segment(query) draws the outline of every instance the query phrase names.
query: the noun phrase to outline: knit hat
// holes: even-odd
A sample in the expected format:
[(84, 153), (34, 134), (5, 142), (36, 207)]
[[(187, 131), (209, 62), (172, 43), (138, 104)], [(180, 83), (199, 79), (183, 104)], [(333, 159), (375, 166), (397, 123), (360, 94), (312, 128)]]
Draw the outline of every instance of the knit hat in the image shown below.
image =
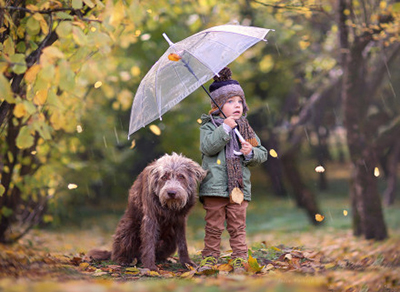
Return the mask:
[[(231, 70), (227, 67), (225, 67), (217, 75), (213, 77), (214, 81), (209, 87), (210, 95), (218, 105), (219, 105), (221, 109), (228, 99), (234, 96), (240, 96), (243, 102), (243, 113), (245, 116), (248, 110), (248, 107), (246, 103), (244, 92), (240, 85), (238, 81), (231, 79), (232, 74)], [(211, 101), (211, 105), (212, 109), (208, 112), (211, 114), (219, 114), (220, 111), (213, 101)]]

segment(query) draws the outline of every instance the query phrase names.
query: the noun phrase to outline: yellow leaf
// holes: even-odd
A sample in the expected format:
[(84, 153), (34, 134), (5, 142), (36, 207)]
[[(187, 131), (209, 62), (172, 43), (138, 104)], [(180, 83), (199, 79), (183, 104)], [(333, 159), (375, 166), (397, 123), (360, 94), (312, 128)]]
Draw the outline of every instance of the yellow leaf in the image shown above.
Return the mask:
[(25, 80), (29, 83), (31, 83), (35, 81), (37, 75), (41, 68), (40, 65), (36, 64), (31, 67), (25, 72)]
[(161, 134), (161, 130), (158, 126), (154, 125), (150, 125), (149, 129), (150, 127), (150, 129), (155, 135), (160, 136)]
[(79, 264), (79, 269), (83, 271), (87, 269), (89, 267), (89, 263), (85, 262), (83, 262)]
[(29, 4), (25, 7), (28, 9), (32, 11), (37, 11), (40, 9), (38, 7), (32, 4)]
[(47, 90), (41, 90), (37, 91), (34, 97), (33, 102), (37, 105), (42, 105), (46, 102), (47, 98), (48, 92)]
[(135, 267), (129, 267), (124, 270), (129, 273), (130, 274), (131, 274), (135, 275), (140, 273), (139, 269)]
[(154, 277), (158, 277), (161, 275), (157, 272), (155, 271), (151, 271), (147, 274), (150, 276)]
[(281, 252), (282, 250), (274, 246), (273, 246), (270, 248), (276, 251)]
[(192, 270), (181, 274), (180, 277), (182, 278), (186, 278), (188, 279), (193, 277), (196, 271), (197, 270)]
[(278, 156), (277, 152), (273, 149), (270, 149), (269, 152), (270, 156), (274, 158), (277, 158)]
[(0, 74), (0, 90), (1, 94), (0, 97), (0, 101), (4, 100), (3, 99), (10, 103), (12, 103), (14, 102), (12, 93), (10, 83), (7, 78), (5, 78), (3, 74)]
[(260, 266), (259, 263), (258, 263), (256, 258), (253, 258), (250, 254), (249, 256), (248, 263), (249, 267), (249, 271), (256, 273), (261, 271), (263, 268), (263, 266)]
[(90, 0), (83, 0), (83, 2), (90, 8), (92, 8), (96, 5)]
[(315, 220), (319, 222), (323, 221), (325, 217), (324, 216), (320, 214), (316, 214), (315, 216)]
[(64, 124), (65, 126), (66, 124), (65, 116), (61, 114), (61, 113), (57, 111), (58, 112), (53, 113), (50, 118), (50, 122), (52, 126), (55, 130), (59, 130), (63, 128)]
[(13, 113), (15, 117), (19, 118), (23, 117), (26, 113), (26, 109), (24, 104), (22, 103), (20, 103), (16, 105), (14, 109)]
[(309, 47), (310, 43), (311, 42), (307, 41), (301, 40), (300, 42), (299, 40), (299, 45), (301, 50), (304, 50)]
[(233, 267), (229, 264), (222, 264), (218, 266), (218, 270), (221, 271), (225, 271), (229, 272), (233, 270)]

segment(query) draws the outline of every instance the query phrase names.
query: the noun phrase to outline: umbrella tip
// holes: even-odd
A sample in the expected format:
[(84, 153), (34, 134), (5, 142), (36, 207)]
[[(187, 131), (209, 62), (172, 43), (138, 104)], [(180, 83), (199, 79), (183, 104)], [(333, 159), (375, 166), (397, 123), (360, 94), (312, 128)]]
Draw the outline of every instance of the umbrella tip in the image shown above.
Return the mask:
[(170, 46), (174, 45), (174, 43), (170, 40), (166, 34), (166, 33), (161, 34), (163, 35), (163, 36)]

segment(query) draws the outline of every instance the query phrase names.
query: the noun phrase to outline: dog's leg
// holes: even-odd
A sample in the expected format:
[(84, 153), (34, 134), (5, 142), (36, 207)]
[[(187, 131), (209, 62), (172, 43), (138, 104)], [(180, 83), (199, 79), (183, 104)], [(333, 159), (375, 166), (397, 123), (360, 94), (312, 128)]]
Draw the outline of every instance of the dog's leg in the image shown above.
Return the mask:
[(156, 259), (156, 246), (159, 234), (158, 225), (155, 219), (150, 218), (150, 217), (145, 215), (142, 220), (141, 232), (142, 246), (141, 250), (142, 252), (142, 257), (141, 259), (144, 266), (146, 268), (157, 271), (158, 269), (155, 263)]
[(197, 265), (190, 259), (187, 247), (186, 234), (186, 217), (180, 217), (177, 223), (176, 230), (176, 234), (178, 250), (179, 259), (181, 264), (182, 264), (185, 268), (187, 264), (194, 267)]

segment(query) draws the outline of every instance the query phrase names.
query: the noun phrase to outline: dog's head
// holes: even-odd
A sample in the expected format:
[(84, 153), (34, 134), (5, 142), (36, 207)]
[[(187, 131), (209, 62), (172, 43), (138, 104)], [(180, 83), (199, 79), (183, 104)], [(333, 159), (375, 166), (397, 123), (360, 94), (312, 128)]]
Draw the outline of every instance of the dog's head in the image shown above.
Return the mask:
[(150, 192), (156, 195), (162, 207), (174, 210), (179, 210), (187, 206), (192, 207), (195, 203), (195, 199), (198, 183), (204, 179), (206, 173), (198, 163), (184, 156), (174, 153), (171, 155), (166, 154), (148, 166), (150, 168), (148, 178)]

